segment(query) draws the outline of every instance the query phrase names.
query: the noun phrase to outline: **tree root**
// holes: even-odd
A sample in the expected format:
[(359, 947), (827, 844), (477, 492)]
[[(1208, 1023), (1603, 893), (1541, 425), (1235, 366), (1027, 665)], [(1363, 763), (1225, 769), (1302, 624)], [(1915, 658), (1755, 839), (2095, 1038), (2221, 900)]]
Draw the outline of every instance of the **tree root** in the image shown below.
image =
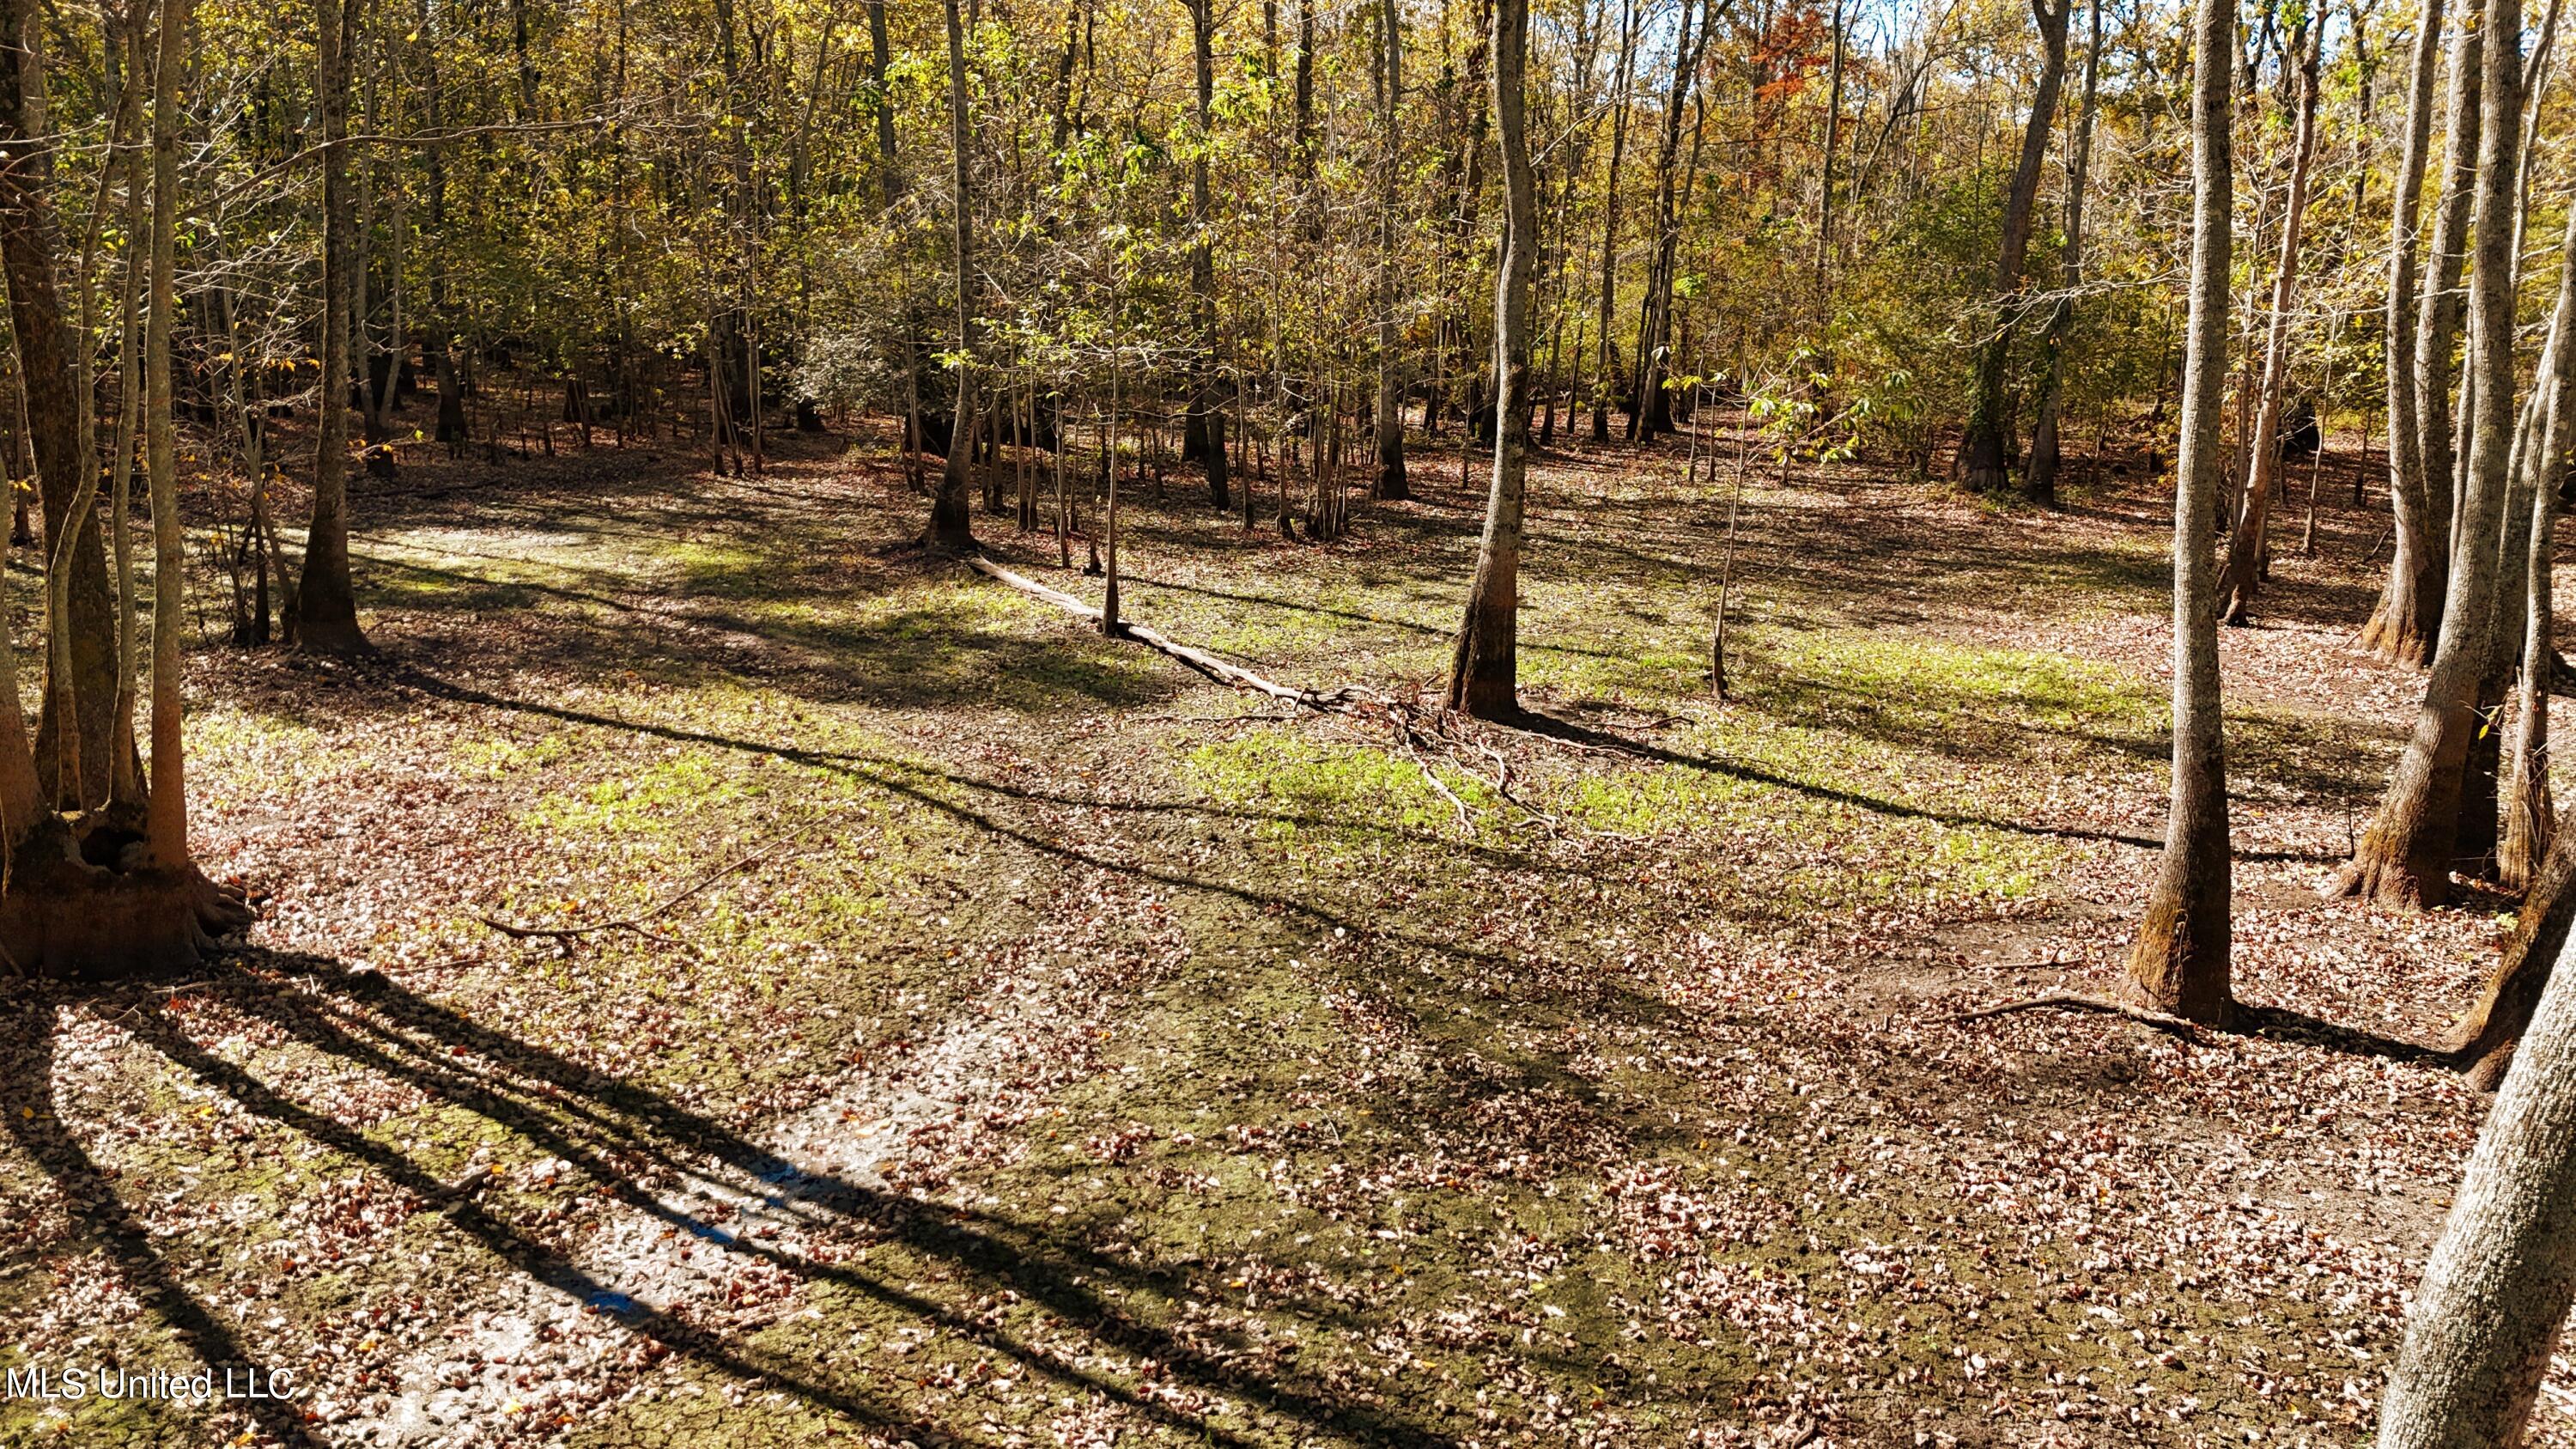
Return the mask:
[(111, 811), (77, 819), (47, 818), (20, 841), (9, 863), (5, 892), (0, 892), (0, 958), (22, 978), (101, 979), (186, 969), (220, 946), (220, 937), (240, 931), (257, 919), (240, 889), (213, 882), (192, 864), (160, 865), (144, 855), (139, 830)]
[(1947, 1023), (1962, 1023), (2030, 1010), (2058, 1008), (2118, 1016), (2195, 1043), (2200, 1040), (2201, 1025), (2193, 1021), (2113, 999), (2069, 992), (2055, 992), (1970, 1010), (1940, 1018)]

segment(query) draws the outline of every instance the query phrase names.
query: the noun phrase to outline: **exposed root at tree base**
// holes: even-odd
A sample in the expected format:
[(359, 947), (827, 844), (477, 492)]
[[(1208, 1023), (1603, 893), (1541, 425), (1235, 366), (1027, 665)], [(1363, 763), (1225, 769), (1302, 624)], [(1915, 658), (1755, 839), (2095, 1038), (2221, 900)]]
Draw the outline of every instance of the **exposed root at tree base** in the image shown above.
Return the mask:
[(2041, 996), (2007, 1002), (1953, 1014), (1942, 1020), (1956, 1024), (2031, 1010), (2058, 1008), (2119, 1016), (2196, 1043), (2201, 1039), (2202, 1025), (2184, 1018), (2108, 998), (2068, 992), (2053, 992)]
[(53, 979), (92, 979), (139, 975), (195, 965), (225, 935), (243, 930), (256, 918), (239, 890), (212, 882), (192, 864), (169, 867), (141, 858), (140, 838), (123, 819), (102, 815), (75, 822), (48, 819), (21, 842), (10, 863), (5, 892), (0, 892), (0, 955), (21, 975)]

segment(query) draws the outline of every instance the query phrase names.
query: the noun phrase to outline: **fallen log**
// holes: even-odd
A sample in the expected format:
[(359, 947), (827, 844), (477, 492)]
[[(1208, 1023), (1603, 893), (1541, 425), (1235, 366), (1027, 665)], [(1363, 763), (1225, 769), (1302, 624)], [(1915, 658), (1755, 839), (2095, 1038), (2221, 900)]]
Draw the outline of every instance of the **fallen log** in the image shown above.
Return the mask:
[[(1283, 685), (1198, 649), (1183, 645), (1144, 625), (1121, 621), (1116, 632), (1169, 656), (1212, 680), (1320, 711), (1335, 711), (1369, 697), (1369, 692), (1350, 685), (1330, 691), (1302, 690)], [(965, 561), (977, 571), (1015, 589), (1097, 624), (1102, 618), (1102, 611), (1074, 596), (1031, 580), (980, 556), (969, 556)]]

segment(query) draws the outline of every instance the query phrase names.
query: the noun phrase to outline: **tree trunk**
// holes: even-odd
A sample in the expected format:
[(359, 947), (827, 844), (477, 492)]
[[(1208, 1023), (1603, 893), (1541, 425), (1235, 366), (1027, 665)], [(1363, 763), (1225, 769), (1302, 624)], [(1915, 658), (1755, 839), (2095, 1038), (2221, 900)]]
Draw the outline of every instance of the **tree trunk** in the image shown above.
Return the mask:
[(319, 0), (317, 87), (324, 133), (323, 178), (323, 308), (312, 507), (302, 576), (297, 591), (297, 643), (306, 650), (355, 653), (368, 647), (356, 615), (350, 568), (346, 506), (346, 464), (348, 417), (350, 267), (352, 219), (346, 149), (350, 45), (355, 34), (359, 0)]
[(211, 930), (235, 929), (250, 919), (237, 899), (217, 890), (189, 863), (180, 732), (179, 637), (184, 601), (171, 379), (170, 332), (174, 313), (178, 106), (187, 17), (185, 0), (166, 0), (154, 86), (151, 271), (144, 409), (148, 412), (147, 457), (158, 565), (155, 585), (152, 778), (137, 861), (124, 847), (135, 839), (131, 820), (111, 811), (72, 820), (27, 805), (32, 769), (25, 763), (14, 676), (0, 687), (0, 811), (8, 811), (10, 850), (5, 886), (0, 886), (0, 950), (19, 972), (40, 976), (149, 972), (194, 963)]
[(1620, 368), (1611, 340), (1615, 299), (1616, 249), (1621, 169), (1625, 153), (1638, 25), (1637, 0), (1624, 0), (1621, 40), (1613, 106), (1612, 143), (1603, 185), (1603, 223), (1601, 247), (1595, 393), (1591, 415), (1591, 438), (1596, 443), (1606, 443), (1610, 437), (1608, 414)]
[[(2519, 1443), (2576, 1291), (2576, 970), (2554, 971), (2465, 1169), (2454, 1207), (2434, 1247), (2409, 1312), (2404, 1343), (2383, 1397), (2376, 1444), (2382, 1449), (2499, 1449)], [(2511, 0), (2493, 0), (2498, 13), (2515, 8)], [(2564, 965), (2569, 947), (2562, 941), (2555, 954)]]
[[(10, 160), (0, 171), (0, 270), (4, 270), (47, 552), (68, 559), (68, 616), (49, 625), (69, 629), (67, 682), (50, 666), (32, 753), (43, 797), (50, 802), (91, 808), (105, 801), (118, 745), (114, 708), (113, 606), (96, 509), (87, 510), (75, 529), (70, 521), (82, 483), (78, 368), (55, 263), (63, 245), (50, 193), (55, 142), (47, 111), (41, 8), (0, 3), (0, 56), (15, 57), (14, 65), (0, 60), (0, 145)], [(59, 768), (67, 752), (79, 763), (76, 792)], [(59, 737), (69, 723), (77, 749), (66, 752)], [(74, 718), (62, 718), (66, 698)]]
[(2488, 0), (2474, 64), (2486, 72), (2475, 176), (2475, 259), (2470, 302), (2470, 390), (2474, 408), (2470, 453), (2442, 629), (2415, 730), (2376, 815), (2339, 883), (2342, 890), (2392, 905), (2437, 905), (2448, 899), (2467, 756), (2479, 721), (2475, 705), (2487, 662), (2487, 638), (2515, 411), (2511, 229), (2520, 117), (2519, 0)]
[(2322, 19), (2297, 23), (2290, 43), (2295, 50), (2305, 41), (2301, 57), (2296, 128), (2254, 427), (2251, 436), (2244, 506), (2239, 510), (2220, 587), (2220, 616), (2226, 624), (2246, 624), (2263, 575), (2268, 545), (2268, 527), (2278, 489), (2280, 423), (2287, 378), (2292, 307), (2298, 290), (2299, 256), (2310, 168), (2315, 144), (2318, 83), (2324, 27)]
[(2053, 11), (2044, 0), (2030, 0), (2043, 47), (2042, 65), (2016, 167), (2006, 195), (1988, 334), (1980, 345), (1970, 410), (1961, 446), (1966, 486), (1972, 491), (1997, 492), (2006, 487), (2010, 451), (2005, 397), (2009, 339), (2022, 286), (2039, 182), (2064, 71), (2066, 40), (2072, 0), (2059, 0)]
[(2189, 1019), (2220, 1024), (2231, 1014), (2231, 859), (2216, 618), (2214, 538), (2224, 455), (2220, 433), (2227, 362), (2232, 193), (2232, 84), (2236, 10), (2229, 0), (2197, 0), (2194, 16), (2194, 220), (2174, 535), (2172, 792), (2163, 860), (2128, 964), (2137, 989), (2151, 1007)]
[[(2556, 812), (2549, 777), (2548, 708), (2554, 659), (2552, 604), (2553, 538), (2557, 498), (2557, 470), (2543, 466), (2531, 499), (2532, 517), (2526, 566), (2526, 600), (2520, 674), (2515, 688), (2512, 766), (2501, 795), (2502, 828), (2497, 853), (2497, 879), (2507, 890), (2527, 890), (2549, 845)], [(2567, 435), (2570, 410), (2563, 401), (2553, 404), (2546, 432), (2562, 439)], [(2576, 392), (2563, 361), (2551, 386), (2557, 399)]]
[(2436, 621), (2449, 616), (2450, 574), (2459, 564), (2455, 517), (2459, 500), (2459, 430), (2466, 425), (2475, 387), (2474, 367), (2460, 375), (2460, 415), (2455, 418), (2451, 394), (2452, 362), (2468, 300), (2462, 286), (2472, 207), (2475, 201), (2484, 70), (2479, 42), (2486, 0), (2462, 0), (2459, 28), (2450, 45), (2451, 82), (2446, 115), (2445, 159), (2442, 186), (2429, 245), (2430, 267), (2420, 305), (2414, 361), (2418, 453), (2422, 465), (2432, 545), (2444, 552), (2444, 593)]
[(173, 872), (190, 871), (182, 719), (180, 631), (184, 612), (183, 534), (177, 493), (171, 335), (174, 318), (178, 172), (177, 147), (179, 78), (186, 59), (184, 44), (190, 0), (162, 0), (161, 34), (155, 71), (152, 140), (153, 172), (150, 290), (145, 356), (146, 474), (151, 505), (155, 564), (150, 688), (151, 782), (147, 805), (146, 846), (156, 868)]
[(1710, 2), (1700, 5), (1696, 30), (1691, 5), (1685, 0), (1680, 14), (1674, 66), (1657, 169), (1655, 249), (1648, 264), (1647, 293), (1634, 362), (1635, 405), (1629, 420), (1629, 437), (1645, 441), (1672, 428), (1668, 401), (1661, 384), (1668, 370), (1665, 348), (1669, 338), (1683, 187), (1679, 171), (1683, 113), (1689, 107), (1700, 54), (1716, 21)]
[(2057, 480), (2061, 462), (2060, 423), (2067, 339), (2083, 274), (2083, 215), (2091, 145), (2097, 112), (2101, 24), (2100, 0), (2088, 4), (2088, 46), (2076, 127), (2067, 168), (2067, 197), (2062, 261), (2061, 294), (2053, 306), (2045, 331), (2046, 366), (2037, 401), (2031, 450), (2026, 464), (2022, 491), (2027, 500), (2044, 507), (2054, 507), (2058, 501)]
[(1401, 360), (1398, 353), (1396, 250), (1398, 197), (1402, 155), (1399, 123), (1402, 94), (1402, 25), (1397, 0), (1379, 0), (1382, 66), (1378, 79), (1381, 143), (1378, 207), (1379, 214), (1376, 342), (1377, 392), (1374, 416), (1378, 462), (1376, 492), (1382, 499), (1399, 500), (1410, 498), (1405, 459)]
[(1230, 505), (1223, 431), (1224, 417), (1216, 376), (1218, 347), (1217, 303), (1212, 249), (1209, 145), (1213, 134), (1213, 0), (1190, 0), (1195, 71), (1195, 119), (1199, 134), (1192, 172), (1192, 201), (1195, 230), (1190, 256), (1192, 299), (1201, 357), (1185, 422), (1182, 456), (1203, 463), (1212, 506), (1223, 513)]
[(1530, 301), (1537, 246), (1535, 183), (1524, 124), (1529, 0), (1498, 0), (1491, 35), (1492, 92), (1505, 176), (1506, 226), (1495, 310), (1495, 361), (1499, 382), (1492, 484), (1475, 574), (1455, 650), (1447, 694), (1448, 705), (1480, 718), (1499, 719), (1516, 715), (1516, 621), (1529, 410)]
[(954, 258), (960, 357), (956, 369), (956, 400), (950, 446), (933, 507), (928, 542), (939, 550), (973, 551), (969, 502), (976, 408), (974, 274), (972, 256), (971, 122), (965, 73), (963, 29), (957, 0), (942, 0), (947, 32), (954, 194)]
[(2551, 846), (2555, 815), (2548, 768), (2548, 709), (2554, 672), (2553, 607), (2554, 527), (2566, 453), (2576, 434), (2576, 228), (2567, 228), (2562, 239), (2559, 285), (2547, 347), (2533, 387), (2543, 403), (2538, 425), (2519, 462), (2530, 521), (2524, 540), (2523, 606), (2511, 767), (2501, 795), (2502, 832), (2498, 842), (2496, 873), (2499, 883), (2516, 892), (2530, 889)]
[(2394, 661), (2420, 665), (2431, 658), (2447, 576), (2447, 539), (2437, 526), (2424, 472), (2416, 376), (2407, 362), (2415, 355), (2418, 305), (2418, 216), (2430, 137), (2435, 71), (2439, 56), (2444, 0), (2425, 0), (2412, 63), (2404, 147), (2392, 205), (2385, 358), (2390, 439), (2389, 470), (2395, 550), (2375, 611), (2360, 633), (2363, 646)]

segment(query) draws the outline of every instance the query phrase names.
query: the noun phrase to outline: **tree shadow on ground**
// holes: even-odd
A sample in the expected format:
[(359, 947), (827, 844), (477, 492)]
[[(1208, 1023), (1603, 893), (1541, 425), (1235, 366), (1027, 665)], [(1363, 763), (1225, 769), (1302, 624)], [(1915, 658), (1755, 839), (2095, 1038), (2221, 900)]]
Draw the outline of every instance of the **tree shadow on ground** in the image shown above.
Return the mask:
[[(714, 1245), (730, 1257), (857, 1294), (899, 1317), (1010, 1360), (1072, 1392), (1103, 1397), (1208, 1444), (1249, 1444), (1243, 1436), (1098, 1372), (1088, 1359), (1022, 1338), (976, 1306), (1009, 1293), (1083, 1333), (1088, 1346), (1147, 1358), (1180, 1383), (1251, 1402), (1311, 1433), (1372, 1445), (1450, 1445), (1447, 1435), (1332, 1388), (1254, 1372), (1134, 1311), (1140, 1301), (1179, 1305), (1193, 1290), (1179, 1274), (1137, 1265), (1086, 1245), (1083, 1225), (1028, 1221), (920, 1200), (804, 1169), (715, 1122), (646, 1090), (484, 1026), (370, 972), (347, 973), (334, 961), (253, 951), (234, 954), (191, 988), (265, 1020), (305, 1047), (469, 1110), (536, 1155), (570, 1162), (582, 1188)], [(960, 1436), (829, 1367), (641, 1303), (470, 1190), (451, 1187), (426, 1163), (308, 1104), (196, 1041), (166, 1009), (164, 987), (141, 983), (84, 992), (40, 988), (18, 1006), (25, 1031), (49, 1042), (55, 1008), (76, 1000), (123, 1009), (120, 1023), (173, 1067), (257, 1117), (384, 1177), (514, 1273), (609, 1315), (643, 1340), (738, 1381), (759, 1381), (884, 1434), (946, 1444)], [(198, 1300), (52, 1109), (49, 1048), (39, 1044), (13, 1057), (15, 1080), (0, 1081), (0, 1098), (31, 1108), (9, 1119), (10, 1133), (75, 1202), (96, 1200), (85, 1227), (122, 1260), (150, 1310), (209, 1366), (250, 1363), (241, 1345)], [(715, 1233), (651, 1189), (652, 1180), (716, 1176), (809, 1222), (846, 1228), (868, 1242), (892, 1242), (944, 1271), (923, 1275), (955, 1286), (935, 1289), (744, 1237)], [(259, 1427), (286, 1444), (314, 1443), (296, 1407), (252, 1401)]]
[[(133, 1294), (179, 1348), (222, 1379), (227, 1370), (264, 1370), (272, 1366), (252, 1353), (184, 1282), (162, 1255), (161, 1245), (119, 1193), (115, 1183), (62, 1121), (54, 1089), (56, 1008), (68, 994), (48, 988), (20, 989), (7, 1012), (14, 1040), (0, 1050), (0, 1103), (14, 1109), (0, 1113), (20, 1153), (54, 1181), (73, 1220), (69, 1237), (115, 1258)], [(276, 1443), (298, 1446), (316, 1445), (302, 1414), (290, 1401), (263, 1398), (232, 1401), (246, 1409), (258, 1429)], [(171, 1411), (161, 1404), (143, 1400), (140, 1412), (157, 1416)]]
[[(1961, 828), (1974, 827), (2036, 837), (2124, 845), (2142, 849), (2163, 850), (2163, 841), (2151, 837), (2079, 826), (2048, 824), (1906, 804), (1839, 787), (1799, 779), (1749, 764), (1679, 751), (1604, 731), (1553, 715), (1523, 710), (1507, 724), (1527, 733), (1595, 751), (1677, 766), (1793, 792), (1819, 801), (1848, 806), (1896, 818), (1918, 820)], [(2252, 862), (2328, 863), (2344, 857), (2312, 851), (2239, 851), (2235, 859)]]

